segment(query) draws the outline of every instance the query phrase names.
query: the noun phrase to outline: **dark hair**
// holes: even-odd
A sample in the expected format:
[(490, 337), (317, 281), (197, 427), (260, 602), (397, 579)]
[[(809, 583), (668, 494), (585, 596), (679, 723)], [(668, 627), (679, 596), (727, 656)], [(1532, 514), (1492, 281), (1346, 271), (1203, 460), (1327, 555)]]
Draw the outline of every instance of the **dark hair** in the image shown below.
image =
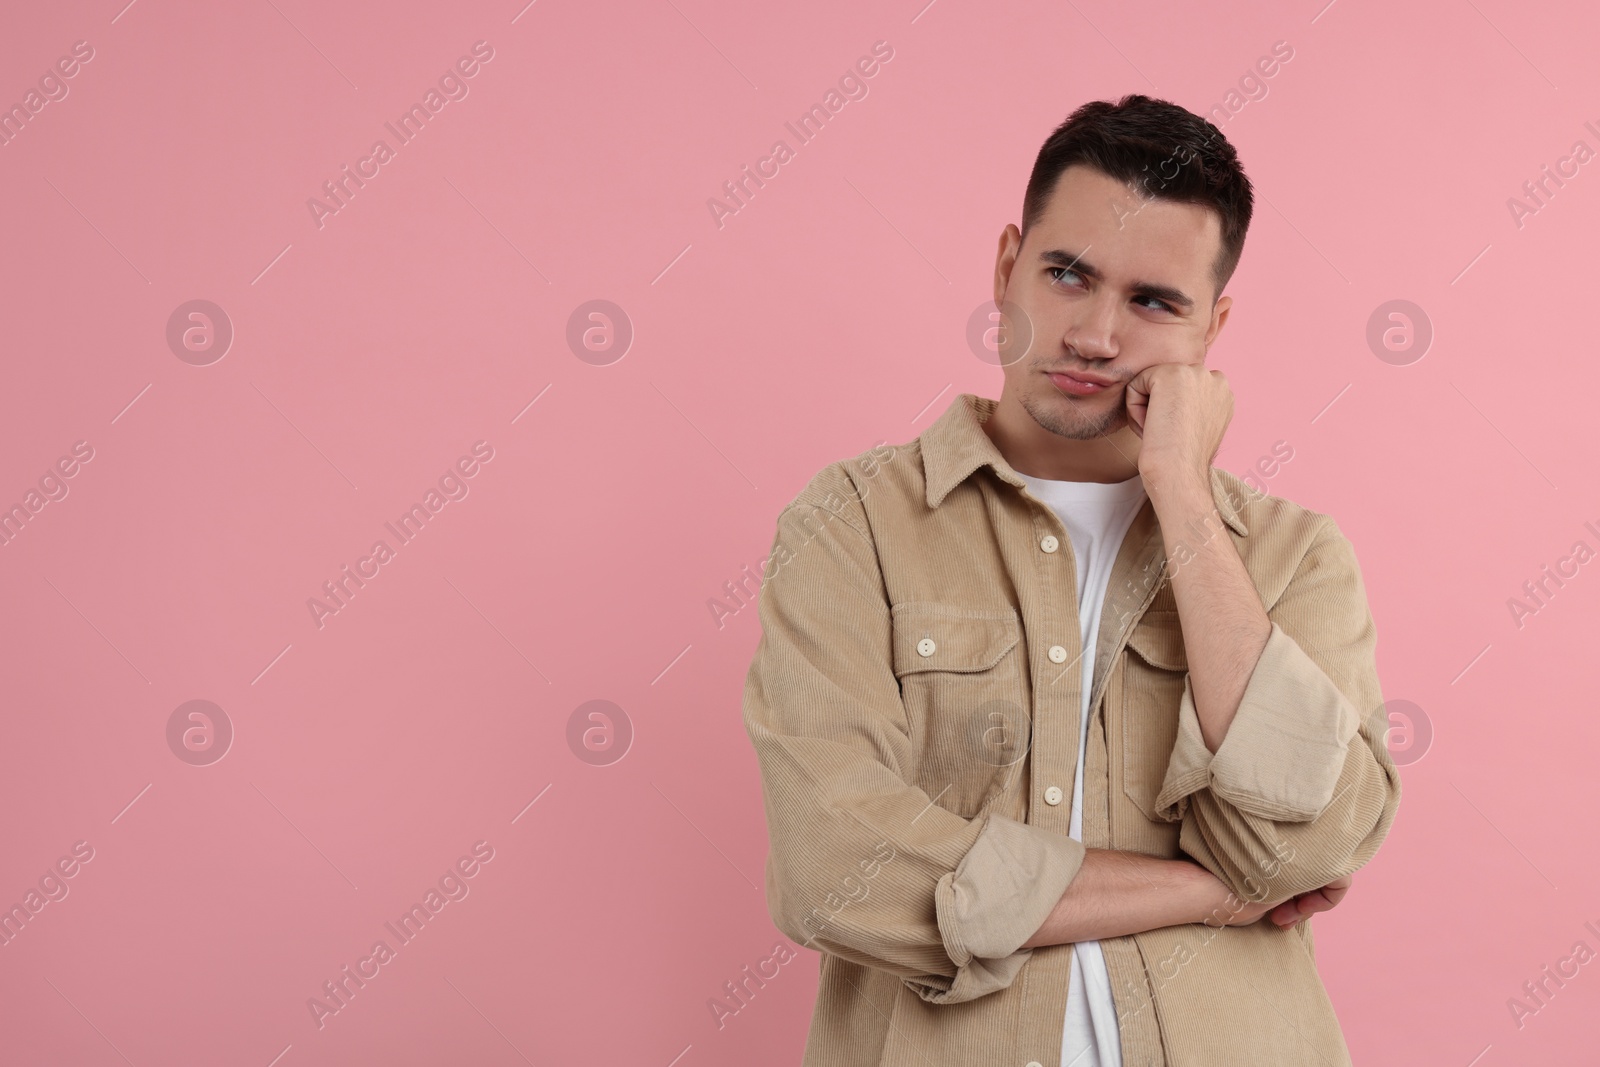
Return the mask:
[(1239, 262), (1253, 207), (1252, 186), (1238, 162), (1236, 151), (1214, 124), (1174, 103), (1132, 93), (1116, 102), (1094, 100), (1079, 107), (1050, 135), (1039, 151), (1025, 193), (1021, 230), (1023, 238), (1040, 217), (1062, 173), (1072, 164), (1085, 164), (1134, 188), (1143, 197), (1209, 206), (1220, 215), (1222, 247), (1213, 268), (1216, 294), (1220, 295)]

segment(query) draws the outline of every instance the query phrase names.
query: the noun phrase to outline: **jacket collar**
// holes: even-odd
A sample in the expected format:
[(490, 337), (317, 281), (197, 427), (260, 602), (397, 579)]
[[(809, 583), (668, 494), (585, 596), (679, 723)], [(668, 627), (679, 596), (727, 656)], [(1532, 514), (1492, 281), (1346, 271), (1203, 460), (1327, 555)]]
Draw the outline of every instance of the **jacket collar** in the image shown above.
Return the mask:
[[(982, 466), (988, 465), (1000, 479), (1020, 489), (1027, 487), (1025, 481), (1009, 464), (982, 428), (997, 406), (997, 400), (962, 392), (920, 437), (928, 507), (937, 508), (951, 491)], [(1231, 530), (1243, 537), (1248, 532), (1234, 504), (1225, 473), (1213, 466), (1211, 472), (1213, 498), (1219, 513)]]

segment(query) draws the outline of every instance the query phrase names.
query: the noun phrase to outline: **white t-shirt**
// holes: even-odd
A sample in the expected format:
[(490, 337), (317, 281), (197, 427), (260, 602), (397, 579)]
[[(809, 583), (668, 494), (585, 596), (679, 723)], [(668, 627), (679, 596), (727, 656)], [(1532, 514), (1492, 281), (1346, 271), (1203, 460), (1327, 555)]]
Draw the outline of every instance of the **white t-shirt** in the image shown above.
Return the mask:
[[(1146, 497), (1140, 476), (1116, 484), (1051, 480), (1021, 474), (1031, 493), (1058, 515), (1069, 534), (1076, 570), (1079, 616), (1084, 654), (1080, 661), (1082, 684), (1077, 767), (1073, 786), (1069, 836), (1082, 841), (1083, 774), (1086, 749), (1088, 715), (1100, 615), (1111, 571), (1123, 540)], [(1072, 953), (1061, 1062), (1062, 1067), (1122, 1067), (1120, 1038), (1110, 980), (1098, 941), (1075, 942)]]

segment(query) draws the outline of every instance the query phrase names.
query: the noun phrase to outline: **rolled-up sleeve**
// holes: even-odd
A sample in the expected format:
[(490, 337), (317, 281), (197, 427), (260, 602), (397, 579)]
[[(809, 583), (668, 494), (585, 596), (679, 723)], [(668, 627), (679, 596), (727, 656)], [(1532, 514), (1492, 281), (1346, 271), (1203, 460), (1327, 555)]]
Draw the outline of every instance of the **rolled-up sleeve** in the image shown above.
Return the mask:
[(1009, 986), (1033, 952), (1020, 946), (1039, 929), (1081, 866), (1085, 847), (1074, 839), (991, 812), (969, 820), (939, 806), (913, 781), (915, 753), (892, 661), (891, 611), (858, 487), (837, 463), (824, 470), (780, 515), (759, 601), (762, 634), (746, 680), (742, 715), (760, 765), (770, 842), (765, 881), (769, 912), (781, 932), (803, 945), (897, 975), (926, 1001), (960, 1003)]
[(1322, 886), (1363, 866), (1376, 852), (1396, 815), (1400, 794), (1399, 774), (1388, 751), (1375, 658), (1376, 633), (1354, 549), (1331, 519), (1323, 515), (1322, 527), (1278, 601), (1267, 610), (1272, 629), (1221, 744), (1213, 754), (1203, 742), (1191, 686), (1187, 677), (1178, 713), (1178, 734), (1156, 806), (1160, 818), (1183, 823), (1179, 846), (1244, 898), (1281, 900)]

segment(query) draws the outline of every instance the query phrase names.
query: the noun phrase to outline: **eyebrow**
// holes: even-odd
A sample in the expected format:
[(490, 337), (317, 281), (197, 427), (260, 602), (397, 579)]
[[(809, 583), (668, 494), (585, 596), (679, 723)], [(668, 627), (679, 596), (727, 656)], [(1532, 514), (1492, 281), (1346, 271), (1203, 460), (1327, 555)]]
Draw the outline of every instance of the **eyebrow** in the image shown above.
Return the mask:
[[(1049, 249), (1041, 252), (1039, 257), (1041, 261), (1072, 270), (1086, 277), (1103, 281), (1104, 275), (1100, 270), (1082, 258), (1082, 253), (1075, 254), (1065, 250)], [(1181, 290), (1173, 287), (1137, 280), (1132, 287), (1135, 295), (1153, 297), (1186, 310), (1193, 310), (1195, 301)]]

